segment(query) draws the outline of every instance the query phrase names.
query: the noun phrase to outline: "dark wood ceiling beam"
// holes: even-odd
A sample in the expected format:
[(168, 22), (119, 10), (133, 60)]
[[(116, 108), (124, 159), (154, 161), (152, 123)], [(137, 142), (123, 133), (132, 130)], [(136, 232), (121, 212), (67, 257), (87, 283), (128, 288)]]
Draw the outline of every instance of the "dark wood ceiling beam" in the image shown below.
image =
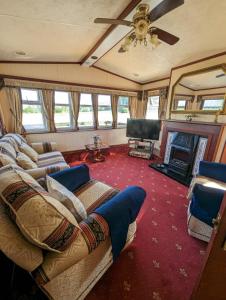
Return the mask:
[[(111, 32), (115, 29), (117, 25), (111, 25), (101, 37), (96, 43), (89, 51), (84, 57), (81, 61), (81, 64), (83, 64), (96, 50), (102, 43)], [(117, 19), (123, 19), (127, 17), (130, 13), (141, 1), (142, 0), (131, 0), (131, 1), (123, 11), (118, 17)]]

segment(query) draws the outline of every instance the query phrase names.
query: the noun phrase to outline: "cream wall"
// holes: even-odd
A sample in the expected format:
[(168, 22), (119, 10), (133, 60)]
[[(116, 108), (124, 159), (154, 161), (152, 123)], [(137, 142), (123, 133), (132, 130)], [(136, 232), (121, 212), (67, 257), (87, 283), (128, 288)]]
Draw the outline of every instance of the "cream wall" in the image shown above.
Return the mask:
[(101, 130), (95, 130), (83, 131), (73, 132), (55, 133), (33, 134), (28, 134), (26, 139), (30, 142), (51, 141), (56, 141), (59, 151), (70, 151), (84, 149), (84, 145), (87, 144), (93, 143), (93, 136), (97, 134), (101, 136), (103, 142), (109, 145), (114, 145), (125, 144), (129, 141), (126, 137), (126, 131), (125, 127), (120, 129), (116, 129), (110, 130), (111, 129)]
[(169, 79), (165, 79), (152, 82), (145, 84), (142, 85), (142, 90), (156, 89), (167, 86), (169, 86), (170, 79), (168, 78)]
[(78, 64), (26, 64), (0, 63), (0, 74), (10, 75), (42, 79), (68, 82), (91, 85), (103, 86), (128, 90), (140, 90), (141, 86), (133, 82), (108, 73), (94, 68), (83, 67)]

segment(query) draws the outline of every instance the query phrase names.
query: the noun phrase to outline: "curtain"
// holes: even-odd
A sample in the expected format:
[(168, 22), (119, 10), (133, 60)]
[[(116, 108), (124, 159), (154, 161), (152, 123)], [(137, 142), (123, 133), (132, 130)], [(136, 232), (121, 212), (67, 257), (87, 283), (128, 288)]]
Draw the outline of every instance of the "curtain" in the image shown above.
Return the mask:
[(145, 118), (146, 116), (147, 109), (148, 97), (148, 92), (146, 91), (141, 91), (143, 92), (138, 92), (138, 99), (137, 106), (138, 104), (137, 111), (137, 118)]
[(129, 110), (130, 118), (136, 118), (137, 116), (137, 101), (138, 103), (137, 97), (133, 96), (130, 96), (129, 99)]
[(111, 101), (112, 117), (113, 121), (112, 122), (112, 128), (116, 128), (117, 126), (117, 112), (118, 102), (119, 96), (117, 95), (112, 95), (111, 97)]
[(20, 90), (21, 89), (13, 87), (8, 88), (7, 86), (6, 90), (6, 94), (10, 105), (10, 111), (12, 115), (12, 127), (11, 127), (13, 132), (18, 133), (20, 134), (24, 132), (24, 128), (22, 124), (22, 103), (21, 99)]
[(78, 129), (78, 120), (80, 104), (80, 93), (74, 91), (72, 92), (71, 92), (72, 108), (72, 112), (74, 120), (74, 126), (77, 131)]
[(167, 100), (168, 88), (161, 88), (159, 91), (159, 103), (158, 114), (159, 120), (164, 120), (166, 118), (167, 104)]
[(52, 90), (42, 90), (43, 102), (44, 110), (47, 121), (48, 128), (50, 132), (55, 132), (56, 130), (55, 124), (54, 121), (54, 110), (55, 106), (54, 99), (54, 91)]
[(92, 103), (93, 107), (94, 123), (94, 128), (97, 129), (99, 125), (98, 118), (98, 94), (92, 94)]

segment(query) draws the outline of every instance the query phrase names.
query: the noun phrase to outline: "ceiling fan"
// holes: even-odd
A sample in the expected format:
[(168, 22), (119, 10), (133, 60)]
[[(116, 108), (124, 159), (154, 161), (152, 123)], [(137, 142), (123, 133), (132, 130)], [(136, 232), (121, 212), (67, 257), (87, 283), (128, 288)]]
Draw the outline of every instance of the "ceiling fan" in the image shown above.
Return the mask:
[(151, 24), (167, 13), (184, 4), (184, 0), (163, 0), (160, 4), (150, 11), (148, 4), (143, 3), (138, 5), (132, 21), (122, 20), (118, 19), (98, 18), (94, 19), (94, 23), (112, 24), (117, 25), (121, 25), (128, 26), (133, 28), (132, 32), (128, 35), (126, 37), (118, 52), (121, 53), (128, 51), (129, 47), (133, 42), (135, 47), (138, 42), (142, 43), (147, 47), (147, 38), (149, 41), (155, 48), (160, 44), (160, 40), (170, 45), (173, 45), (179, 41), (179, 38), (163, 30), (156, 27), (152, 27)]

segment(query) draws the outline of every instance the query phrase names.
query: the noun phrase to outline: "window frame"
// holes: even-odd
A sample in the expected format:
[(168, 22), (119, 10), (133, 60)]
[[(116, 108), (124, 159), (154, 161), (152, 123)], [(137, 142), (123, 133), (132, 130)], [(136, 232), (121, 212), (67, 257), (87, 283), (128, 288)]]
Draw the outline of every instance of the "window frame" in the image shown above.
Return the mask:
[[(40, 105), (41, 109), (42, 118), (43, 120), (43, 124), (44, 128), (30, 129), (26, 129), (26, 128), (22, 121), (22, 125), (25, 131), (25, 132), (30, 133), (48, 132), (48, 128), (47, 121), (44, 111), (42, 89), (37, 88), (33, 88), (21, 87), (18, 89), (20, 90), (20, 94), (22, 109), (22, 119), (23, 121), (23, 105), (33, 105), (35, 106)], [(27, 100), (23, 100), (22, 95), (22, 90), (37, 91), (38, 101)]]
[(151, 98), (154, 97), (158, 97), (158, 108), (159, 108), (160, 94), (155, 94), (157, 95), (150, 95), (148, 96), (147, 109), (145, 117), (145, 119), (154, 120), (159, 120), (159, 116), (158, 115), (156, 119), (148, 118), (147, 119), (148, 109), (148, 103), (151, 102)]
[[(98, 128), (96, 129), (113, 129), (113, 119), (112, 110), (111, 99), (112, 95), (110, 94), (100, 93), (102, 94), (97, 94), (97, 107), (98, 123)], [(110, 104), (112, 119), (111, 125), (109, 126), (100, 125), (99, 122), (100, 118), (99, 120), (99, 96), (109, 96), (110, 98)]]
[[(201, 95), (201, 105), (200, 107), (201, 111), (213, 111), (217, 112), (218, 111), (222, 111), (220, 112), (224, 111), (225, 107), (225, 104), (226, 100), (224, 95), (223, 94), (218, 96), (220, 97), (218, 98), (216, 98), (216, 96), (211, 99), (209, 98), (210, 99), (205, 99), (205, 96), (203, 96), (203, 99)], [(209, 109), (204, 107), (205, 103), (205, 101), (209, 101), (212, 100), (210, 101), (215, 100), (222, 100), (223, 104), (222, 102), (222, 107), (218, 109), (209, 108), (211, 109)]]
[[(93, 102), (93, 93), (85, 92), (80, 92), (79, 99), (79, 112), (80, 114), (81, 102), (81, 96), (82, 94), (91, 95), (91, 105), (83, 105), (81, 105), (85, 107), (89, 107), (91, 106), (92, 108), (93, 119), (93, 123), (92, 126), (84, 126), (80, 127), (78, 122), (78, 129), (79, 131), (94, 130), (95, 128), (95, 119)], [(78, 120), (79, 118), (79, 113), (78, 115)]]
[[(62, 90), (54, 90), (54, 124), (57, 132), (58, 131), (65, 131), (73, 129), (74, 125), (72, 109), (72, 101), (71, 92)], [(57, 127), (57, 125), (55, 121), (55, 110), (56, 106), (69, 107), (69, 112), (70, 126), (61, 127)], [(61, 104), (55, 103), (55, 93), (57, 92), (63, 92), (68, 94), (69, 103), (67, 104)]]
[[(117, 121), (116, 128), (125, 128), (127, 127), (127, 123), (121, 125), (118, 123), (118, 119), (119, 107), (124, 107), (128, 108), (129, 117), (130, 119), (129, 106), (129, 96), (124, 95), (120, 95), (118, 96), (117, 111)], [(119, 105), (120, 96), (121, 97), (126, 97), (128, 99), (128, 103), (127, 106), (123, 105)]]

